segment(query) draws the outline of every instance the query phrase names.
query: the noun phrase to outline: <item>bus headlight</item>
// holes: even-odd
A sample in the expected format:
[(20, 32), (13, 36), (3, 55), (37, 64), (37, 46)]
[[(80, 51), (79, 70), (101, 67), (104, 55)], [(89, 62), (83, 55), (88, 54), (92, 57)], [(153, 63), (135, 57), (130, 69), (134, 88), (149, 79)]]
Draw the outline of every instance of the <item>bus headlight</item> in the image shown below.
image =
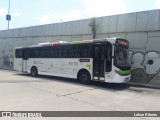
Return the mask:
[(124, 80), (127, 82), (130, 81), (130, 77), (126, 77)]

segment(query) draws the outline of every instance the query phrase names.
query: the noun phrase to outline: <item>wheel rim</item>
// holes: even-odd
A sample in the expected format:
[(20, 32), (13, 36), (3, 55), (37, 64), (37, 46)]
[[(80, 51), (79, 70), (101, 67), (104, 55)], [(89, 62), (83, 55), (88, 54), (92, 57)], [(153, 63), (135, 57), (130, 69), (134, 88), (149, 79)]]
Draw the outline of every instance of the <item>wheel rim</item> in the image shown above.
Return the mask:
[(36, 70), (34, 70), (34, 75), (36, 75)]
[(34, 75), (34, 70), (32, 70), (32, 75)]
[(37, 73), (36, 69), (33, 69), (32, 71), (32, 75), (35, 76)]
[(82, 81), (87, 81), (87, 75), (86, 74), (82, 74)]

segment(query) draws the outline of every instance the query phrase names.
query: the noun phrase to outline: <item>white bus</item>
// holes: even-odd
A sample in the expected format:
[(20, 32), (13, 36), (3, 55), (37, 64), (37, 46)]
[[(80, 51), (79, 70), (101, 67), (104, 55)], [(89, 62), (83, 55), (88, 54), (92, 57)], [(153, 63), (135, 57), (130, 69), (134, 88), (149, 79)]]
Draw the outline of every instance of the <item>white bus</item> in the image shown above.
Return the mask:
[(81, 41), (69, 42), (63, 42), (63, 41), (51, 43), (40, 43), (36, 45), (25, 47), (16, 47), (15, 52), (16, 57), (14, 60), (14, 70), (21, 71), (27, 73), (31, 73), (32, 76), (37, 76), (38, 74), (43, 75), (57, 76), (61, 77), (77, 79), (84, 83), (88, 83), (93, 80), (94, 81), (98, 81), (112, 83), (121, 83), (126, 82), (130, 80), (131, 71), (131, 67), (129, 63), (128, 54), (129, 43), (127, 40), (120, 38), (104, 38), (106, 39), (85, 40)]

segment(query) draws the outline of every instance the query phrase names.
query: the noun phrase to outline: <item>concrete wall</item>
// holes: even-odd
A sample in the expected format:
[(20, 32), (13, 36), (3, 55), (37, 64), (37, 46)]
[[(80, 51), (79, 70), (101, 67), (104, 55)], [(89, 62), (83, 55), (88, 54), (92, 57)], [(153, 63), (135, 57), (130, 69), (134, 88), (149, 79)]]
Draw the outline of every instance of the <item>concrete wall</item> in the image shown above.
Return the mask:
[[(96, 22), (98, 26), (97, 30), (97, 34), (96, 38), (116, 37), (120, 37), (125, 38), (130, 41), (130, 53), (132, 65), (132, 82), (143, 83), (153, 83), (160, 84), (159, 74), (160, 70), (160, 46), (159, 48), (160, 42), (160, 10), (151, 10), (153, 11), (148, 11), (133, 13), (125, 14), (110, 16), (96, 18)], [(52, 24), (22, 28), (3, 31), (0, 31), (0, 67), (2, 68), (13, 69), (14, 52), (14, 48), (18, 46), (26, 46), (36, 44), (42, 42), (66, 41), (77, 41), (81, 40), (92, 39), (92, 34), (91, 29), (89, 26), (91, 19), (82, 20), (67, 22)]]

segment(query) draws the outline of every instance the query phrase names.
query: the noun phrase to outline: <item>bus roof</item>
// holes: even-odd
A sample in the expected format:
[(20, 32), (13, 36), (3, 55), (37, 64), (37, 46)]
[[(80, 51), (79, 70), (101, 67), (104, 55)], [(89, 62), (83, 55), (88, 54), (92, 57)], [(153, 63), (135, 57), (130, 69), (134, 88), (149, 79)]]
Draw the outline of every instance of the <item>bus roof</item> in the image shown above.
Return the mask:
[(115, 37), (113, 38), (105, 38), (99, 39), (89, 40), (75, 41), (69, 42), (63, 41), (55, 42), (51, 43), (51, 42), (38, 43), (37, 45), (33, 45), (26, 47), (23, 46), (14, 48), (16, 49), (29, 48), (38, 47), (53, 46), (58, 46), (71, 44), (70, 45), (76, 44), (80, 44), (91, 43), (98, 42), (107, 41), (111, 43), (111, 44), (115, 43), (116, 39), (122, 39), (124, 38), (116, 37), (118, 38)]

